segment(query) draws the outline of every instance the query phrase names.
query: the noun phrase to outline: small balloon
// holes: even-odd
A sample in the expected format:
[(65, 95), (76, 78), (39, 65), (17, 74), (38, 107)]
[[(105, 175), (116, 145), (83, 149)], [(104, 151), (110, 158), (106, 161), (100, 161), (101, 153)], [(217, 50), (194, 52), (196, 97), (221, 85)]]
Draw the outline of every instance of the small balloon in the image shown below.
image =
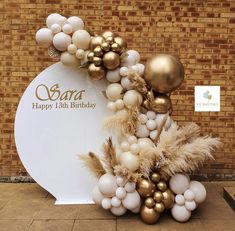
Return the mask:
[(101, 36), (96, 36), (92, 38), (90, 42), (90, 47), (92, 51), (95, 47), (100, 46), (101, 46), (104, 41), (104, 38)]
[(116, 69), (120, 64), (120, 57), (117, 53), (110, 51), (106, 53), (105, 53), (103, 57), (103, 64), (107, 69), (112, 70)]
[(88, 67), (88, 73), (90, 77), (94, 80), (99, 80), (105, 77), (106, 73), (106, 70), (101, 66), (95, 66), (94, 62), (93, 64), (92, 62)]
[(113, 37), (116, 35), (112, 32), (110, 31), (106, 31), (102, 33), (102, 36), (106, 39), (109, 37)]
[(146, 198), (144, 203), (146, 207), (147, 206), (149, 208), (153, 208), (155, 206), (155, 202), (153, 198), (151, 197), (147, 197), (149, 198)]
[(162, 181), (159, 181), (157, 184), (157, 188), (161, 191), (165, 191), (167, 189), (167, 185), (166, 182)]
[(158, 213), (162, 213), (164, 211), (165, 207), (163, 203), (161, 202), (159, 202), (155, 204), (154, 210)]
[(137, 184), (137, 190), (140, 195), (145, 198), (145, 197), (149, 197), (152, 196), (156, 188), (155, 184), (150, 181), (149, 181), (145, 179), (140, 179)]
[(115, 37), (114, 40), (115, 43), (119, 45), (120, 49), (120, 52), (122, 52), (127, 48), (127, 44), (125, 40), (126, 39), (124, 39), (121, 37)]
[(166, 191), (162, 193), (163, 195), (163, 199), (162, 201), (166, 209), (169, 209), (173, 207), (174, 203), (174, 195), (170, 189), (167, 189)]
[(157, 222), (159, 218), (159, 213), (158, 213), (152, 208), (148, 208), (147, 206), (143, 206), (141, 209), (140, 213), (141, 217), (141, 218), (145, 223), (149, 224), (153, 224)]
[(156, 202), (161, 202), (164, 198), (162, 192), (158, 191), (154, 192), (154, 193), (153, 197)]

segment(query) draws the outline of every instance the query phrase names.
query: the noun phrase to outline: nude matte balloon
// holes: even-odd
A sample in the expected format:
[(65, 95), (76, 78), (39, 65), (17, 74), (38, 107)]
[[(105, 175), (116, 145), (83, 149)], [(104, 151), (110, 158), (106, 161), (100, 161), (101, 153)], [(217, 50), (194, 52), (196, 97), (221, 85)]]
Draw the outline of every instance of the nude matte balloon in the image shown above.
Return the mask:
[(139, 165), (139, 160), (138, 156), (133, 154), (130, 152), (123, 152), (120, 157), (120, 159), (121, 165), (122, 165), (130, 170), (134, 172), (135, 171), (138, 169)]
[(59, 22), (60, 17), (61, 19), (61, 15), (57, 13), (53, 13), (49, 15), (46, 20), (46, 24), (49, 29), (53, 24), (58, 24)]
[(75, 33), (75, 31), (80, 30), (84, 28), (84, 23), (82, 19), (76, 16), (71, 16), (73, 17), (69, 17), (67, 20), (67, 23), (71, 25), (72, 27), (72, 29)]
[(114, 70), (107, 71), (106, 77), (109, 82), (119, 82), (121, 78), (119, 71), (119, 68), (117, 68)]
[(53, 40), (53, 44), (56, 49), (60, 51), (64, 51), (68, 49), (67, 48), (71, 43), (71, 37), (68, 35), (62, 32), (59, 33), (58, 33), (54, 36)]
[(72, 39), (73, 43), (78, 47), (76, 48), (84, 49), (82, 50), (87, 50), (89, 47), (90, 42), (91, 38), (90, 34), (85, 30), (78, 30), (73, 34)]
[(123, 90), (122, 86), (118, 83), (113, 83), (109, 85), (108, 86), (106, 90), (106, 93), (107, 97), (111, 100), (116, 100), (121, 98), (122, 96), (122, 90)]
[(121, 205), (118, 207), (112, 207), (110, 211), (116, 216), (120, 216), (124, 214), (126, 214), (124, 213), (128, 210)]
[(193, 192), (195, 196), (194, 201), (197, 203), (202, 203), (206, 198), (206, 190), (204, 186), (204, 185), (197, 181), (191, 181), (190, 183), (189, 190)]
[(99, 178), (98, 185), (99, 189), (101, 192), (102, 193), (107, 196), (114, 196), (116, 192), (117, 186), (116, 182), (116, 178), (112, 175), (107, 173), (103, 175)]
[(183, 194), (189, 187), (189, 181), (188, 177), (183, 174), (177, 174), (173, 176), (172, 176), (169, 182), (170, 189), (176, 194)]
[(79, 64), (79, 60), (74, 56), (76, 55), (70, 54), (70, 53), (66, 51), (67, 52), (64, 52), (62, 53), (60, 58), (62, 63), (67, 66), (78, 66)]
[(37, 42), (40, 44), (51, 45), (53, 40), (53, 36), (54, 36), (52, 31), (50, 29), (46, 28), (40, 28), (42, 29), (38, 30), (35, 37)]
[(171, 213), (174, 219), (180, 222), (186, 222), (191, 216), (191, 212), (186, 209), (185, 206), (180, 206), (176, 204), (175, 203), (172, 209), (171, 208)]
[(100, 191), (97, 185), (93, 188), (92, 194), (92, 198), (96, 205), (97, 203), (99, 206), (104, 198), (104, 196)]
[(135, 191), (131, 193), (127, 193), (126, 197), (122, 200), (122, 203), (124, 207), (130, 210), (134, 209), (139, 206), (139, 205), (141, 201), (140, 196), (137, 191)]

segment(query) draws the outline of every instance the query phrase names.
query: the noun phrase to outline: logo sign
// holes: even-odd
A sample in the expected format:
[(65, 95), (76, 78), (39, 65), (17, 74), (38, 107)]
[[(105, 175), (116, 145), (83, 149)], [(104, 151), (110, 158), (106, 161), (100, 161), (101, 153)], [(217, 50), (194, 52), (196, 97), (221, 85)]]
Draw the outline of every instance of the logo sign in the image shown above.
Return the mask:
[(21, 98), (17, 111), (15, 121), (15, 140), (17, 149), (21, 160), (26, 169), (36, 182), (57, 198), (57, 204), (81, 204), (92, 203), (91, 196), (91, 192), (95, 182), (93, 178), (84, 167), (78, 157), (79, 154), (85, 154), (92, 151), (98, 154), (101, 153), (102, 142), (109, 136), (102, 129), (102, 124), (104, 117), (108, 115), (106, 107), (107, 102), (102, 93), (105, 89), (107, 84), (105, 81), (91, 81), (85, 69), (75, 68), (68, 68), (59, 63), (56, 63), (45, 70), (36, 77), (28, 87)]
[(206, 112), (212, 111), (216, 112), (220, 111), (220, 86), (195, 86), (195, 111), (198, 112)]

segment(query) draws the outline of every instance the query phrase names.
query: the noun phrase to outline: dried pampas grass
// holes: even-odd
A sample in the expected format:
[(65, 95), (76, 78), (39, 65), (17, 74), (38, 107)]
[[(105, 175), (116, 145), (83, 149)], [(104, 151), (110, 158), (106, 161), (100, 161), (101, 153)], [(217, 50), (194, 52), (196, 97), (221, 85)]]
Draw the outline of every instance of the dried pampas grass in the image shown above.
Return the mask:
[(200, 129), (195, 123), (191, 123), (185, 126), (186, 127), (179, 128), (177, 124), (173, 123), (167, 131), (163, 130), (159, 138), (159, 141), (156, 148), (156, 156), (162, 156), (163, 160), (160, 167), (161, 173), (163, 177), (171, 176), (177, 173), (182, 172), (191, 172), (198, 168), (204, 161), (213, 157), (211, 153), (222, 144), (218, 138), (213, 138), (210, 136), (199, 137), (200, 133)]
[(121, 165), (117, 165), (114, 167), (114, 171), (115, 175), (124, 177), (125, 178), (129, 181), (133, 182), (137, 182), (138, 180), (141, 176), (141, 174), (136, 172), (132, 173), (134, 172), (132, 172), (127, 168)]
[(103, 127), (108, 130), (112, 131), (117, 130), (121, 131), (121, 133), (125, 135), (129, 134), (131, 135), (135, 134), (138, 121), (138, 117), (139, 111), (138, 107), (132, 107), (127, 110), (123, 110), (105, 119), (104, 122)]
[(131, 82), (132, 83), (131, 85), (133, 89), (137, 90), (140, 94), (145, 95), (147, 94), (148, 90), (148, 89), (147, 85), (145, 81), (140, 75), (133, 71), (129, 71), (128, 74), (128, 78)]
[(107, 173), (106, 172), (99, 158), (94, 153), (90, 152), (89, 153), (88, 155), (81, 155), (79, 156), (80, 160), (82, 160), (84, 164), (90, 171), (95, 177), (100, 178), (103, 174)]
[(106, 171), (112, 173), (114, 173), (114, 167), (117, 165), (116, 152), (115, 148), (112, 142), (112, 140), (110, 137), (103, 145), (103, 149), (104, 155), (103, 162), (105, 166)]

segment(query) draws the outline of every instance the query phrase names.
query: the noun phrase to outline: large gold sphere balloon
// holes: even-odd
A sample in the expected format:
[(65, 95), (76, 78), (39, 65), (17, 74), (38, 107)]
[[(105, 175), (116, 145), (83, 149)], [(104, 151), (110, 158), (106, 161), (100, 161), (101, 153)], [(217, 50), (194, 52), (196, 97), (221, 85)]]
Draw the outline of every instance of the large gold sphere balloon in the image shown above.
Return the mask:
[(112, 38), (116, 35), (112, 32), (110, 31), (107, 31), (103, 32), (102, 36), (106, 39), (109, 37), (113, 37)]
[(152, 208), (148, 208), (147, 206), (143, 206), (141, 209), (140, 214), (141, 218), (145, 223), (149, 224), (153, 224), (157, 222), (159, 218), (159, 213), (158, 213)]
[(163, 181), (159, 181), (161, 182), (157, 183), (157, 188), (161, 191), (165, 191), (167, 188), (167, 184)]
[(103, 78), (104, 76), (105, 78), (106, 71), (104, 67), (100, 66), (95, 66), (94, 62), (93, 64), (92, 62), (88, 67), (88, 73), (90, 77), (94, 80), (99, 80)]
[(141, 197), (150, 197), (154, 192), (156, 188), (155, 184), (152, 183), (152, 182), (145, 179), (140, 179), (137, 184), (137, 190)]
[(179, 87), (182, 82), (184, 78), (184, 69), (182, 64), (178, 59), (173, 56), (164, 54), (162, 54), (154, 56), (147, 61), (145, 69), (144, 77), (149, 86), (154, 90), (159, 93), (168, 93), (174, 90), (178, 87)]
[(169, 189), (166, 190), (166, 191), (162, 193), (163, 195), (163, 199), (162, 201), (165, 206), (166, 209), (169, 209), (173, 207), (174, 203), (174, 196), (173, 192)]
[(151, 177), (151, 180), (155, 183), (159, 182), (161, 178), (160, 174), (156, 173), (152, 173), (150, 179)]
[(100, 46), (102, 46), (100, 45), (104, 42), (104, 38), (101, 36), (96, 36), (92, 38), (90, 43), (90, 47), (92, 51), (95, 47)]
[(156, 202), (161, 202), (163, 199), (164, 198), (162, 193), (160, 191), (156, 191), (155, 193), (154, 191), (153, 197)]
[(126, 39), (124, 39), (121, 37), (115, 37), (114, 40), (114, 42), (118, 44), (121, 49), (120, 51), (122, 52), (127, 48), (127, 44), (125, 40)]
[(148, 197), (147, 199), (146, 197), (144, 204), (145, 202), (145, 206), (147, 206), (149, 208), (153, 208), (155, 204), (155, 202), (153, 198), (152, 197)]
[(117, 68), (120, 64), (120, 57), (117, 53), (110, 51), (106, 53), (105, 53), (103, 57), (103, 64), (107, 69), (112, 70)]
[(163, 203), (161, 201), (160, 203), (156, 203), (154, 207), (154, 210), (158, 213), (162, 213), (164, 211), (165, 207)]

